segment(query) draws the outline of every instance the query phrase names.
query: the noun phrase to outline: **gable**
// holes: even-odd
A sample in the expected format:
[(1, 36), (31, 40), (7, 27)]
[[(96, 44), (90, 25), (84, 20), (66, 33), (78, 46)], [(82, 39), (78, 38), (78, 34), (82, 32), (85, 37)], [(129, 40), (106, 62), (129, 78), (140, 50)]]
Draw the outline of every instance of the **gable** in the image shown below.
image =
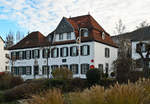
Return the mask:
[(67, 20), (64, 16), (63, 18), (57, 27), (55, 31), (55, 34), (66, 33), (75, 31), (74, 30), (72, 26)]
[(4, 43), (5, 43), (1, 36), (0, 35), (0, 40)]

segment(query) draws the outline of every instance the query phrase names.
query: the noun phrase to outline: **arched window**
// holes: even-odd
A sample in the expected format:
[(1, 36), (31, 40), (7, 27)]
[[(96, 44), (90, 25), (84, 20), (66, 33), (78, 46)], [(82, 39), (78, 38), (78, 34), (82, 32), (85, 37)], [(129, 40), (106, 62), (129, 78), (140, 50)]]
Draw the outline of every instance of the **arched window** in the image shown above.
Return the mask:
[(105, 38), (105, 34), (106, 33), (102, 32), (102, 37), (103, 41)]
[(88, 37), (88, 29), (86, 28), (81, 28), (80, 32), (81, 30), (81, 36), (86, 37)]

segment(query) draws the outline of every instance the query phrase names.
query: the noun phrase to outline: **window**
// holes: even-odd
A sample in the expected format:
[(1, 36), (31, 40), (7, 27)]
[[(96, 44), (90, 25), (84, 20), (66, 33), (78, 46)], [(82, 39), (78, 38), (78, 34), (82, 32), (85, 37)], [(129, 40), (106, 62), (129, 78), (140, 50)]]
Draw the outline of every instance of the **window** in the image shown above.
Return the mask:
[(89, 69), (89, 64), (81, 64), (81, 74), (86, 74)]
[(49, 49), (43, 49), (42, 54), (43, 58), (45, 58), (49, 57)]
[(52, 65), (51, 68), (52, 71), (58, 68), (58, 65)]
[(26, 69), (26, 75), (31, 75), (32, 74), (31, 69), (32, 67), (31, 66), (27, 66)]
[(105, 57), (108, 58), (110, 57), (110, 52), (109, 48), (105, 48)]
[(86, 37), (88, 37), (88, 29), (84, 28), (82, 28), (81, 31), (81, 36)]
[(16, 52), (16, 59), (19, 59), (19, 52)]
[(59, 34), (59, 40), (63, 40), (63, 34)]
[(71, 33), (69, 33), (71, 32), (67, 33), (67, 40), (71, 40)]
[(11, 72), (15, 75), (19, 75), (19, 69), (16, 67), (11, 67)]
[(146, 45), (147, 44), (143, 43), (141, 49), (142, 52), (146, 52)]
[(61, 68), (68, 68), (68, 65), (60, 65)]
[(102, 32), (102, 37), (103, 41), (105, 38), (105, 34), (106, 33)]
[(42, 74), (45, 75), (46, 75), (49, 69), (49, 67), (45, 66), (43, 66), (42, 69)]
[(19, 59), (22, 60), (23, 58), (23, 52), (19, 52)]
[(26, 59), (31, 59), (31, 52), (32, 51), (28, 50), (26, 52)]
[(37, 50), (32, 50), (32, 58), (39, 58), (40, 56), (40, 50), (36, 49)]
[(73, 46), (75, 47), (71, 47), (70, 50), (70, 56), (77, 56), (78, 55), (78, 51), (77, 46)]
[(11, 58), (12, 60), (16, 59), (16, 52), (11, 52)]
[(22, 67), (17, 68), (19, 69), (19, 75), (22, 75), (23, 74), (23, 70)]
[(89, 45), (83, 45), (85, 46), (81, 46), (81, 55), (85, 56), (90, 54), (90, 50)]
[(61, 57), (64, 57), (68, 56), (68, 48), (67, 47), (63, 47), (62, 49), (61, 47)]
[(59, 49), (57, 48), (53, 48), (55, 49), (52, 49), (51, 53), (51, 57), (54, 58), (58, 57), (59, 51)]
[(70, 66), (70, 70), (71, 70), (73, 74), (78, 74), (78, 64), (71, 64)]
[(103, 74), (103, 64), (99, 64), (98, 67), (98, 68)]
[(106, 74), (108, 74), (109, 66), (108, 62), (107, 64), (106, 62), (105, 67)]

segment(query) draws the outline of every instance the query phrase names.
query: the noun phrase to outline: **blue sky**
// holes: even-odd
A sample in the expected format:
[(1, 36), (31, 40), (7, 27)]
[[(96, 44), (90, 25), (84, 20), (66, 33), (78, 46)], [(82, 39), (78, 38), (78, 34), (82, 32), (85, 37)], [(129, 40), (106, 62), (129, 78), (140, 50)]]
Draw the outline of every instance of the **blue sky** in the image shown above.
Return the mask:
[(15, 34), (18, 30), (25, 34), (25, 36), (28, 31), (32, 32), (33, 31), (39, 31), (45, 35), (46, 35), (55, 29), (58, 24), (62, 18), (63, 16), (68, 17), (72, 17), (81, 15), (85, 15), (89, 12), (98, 22), (110, 35), (114, 35), (114, 31), (115, 25), (121, 18), (126, 27), (126, 32), (134, 30), (138, 24), (146, 20), (149, 24), (150, 22), (150, 0), (97, 0), (0, 0), (0, 36), (2, 36), (5, 40), (6, 33), (7, 33), (11, 30)]

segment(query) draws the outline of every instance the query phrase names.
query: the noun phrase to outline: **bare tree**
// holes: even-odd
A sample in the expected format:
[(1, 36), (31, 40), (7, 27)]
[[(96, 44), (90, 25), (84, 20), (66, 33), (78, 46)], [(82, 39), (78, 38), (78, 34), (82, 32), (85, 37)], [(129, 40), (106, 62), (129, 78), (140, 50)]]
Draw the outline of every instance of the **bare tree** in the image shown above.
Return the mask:
[(12, 32), (10, 30), (6, 37), (5, 46), (7, 48), (11, 47), (14, 43), (14, 36)]
[(150, 24), (145, 20), (146, 21), (142, 21), (139, 25), (140, 26), (136, 26), (137, 29), (150, 26)]
[[(143, 66), (144, 75), (145, 77), (149, 77), (150, 71), (149, 72), (149, 67), (150, 57), (149, 59), (150, 51), (150, 44), (142, 42), (141, 42), (137, 44), (136, 52), (140, 55), (142, 60)], [(146, 55), (145, 55), (142, 53), (146, 53)]]
[(126, 27), (123, 23), (121, 19), (117, 22), (119, 23), (116, 23), (115, 29), (114, 33), (117, 34), (121, 34), (125, 32), (126, 28)]
[(16, 34), (16, 43), (20, 41), (21, 39), (21, 35), (20, 31), (17, 31)]

